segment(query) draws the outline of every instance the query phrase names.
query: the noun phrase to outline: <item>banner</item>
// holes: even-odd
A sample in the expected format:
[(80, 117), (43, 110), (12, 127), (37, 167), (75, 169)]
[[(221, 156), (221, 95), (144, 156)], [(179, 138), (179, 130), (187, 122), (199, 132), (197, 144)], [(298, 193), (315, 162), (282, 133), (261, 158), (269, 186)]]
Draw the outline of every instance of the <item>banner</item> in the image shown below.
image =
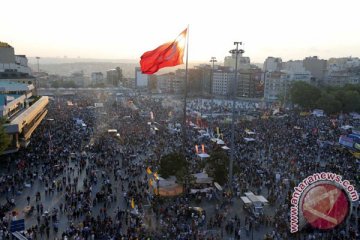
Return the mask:
[(345, 136), (340, 136), (339, 141), (340, 144), (347, 147), (353, 148), (354, 144), (353, 139)]

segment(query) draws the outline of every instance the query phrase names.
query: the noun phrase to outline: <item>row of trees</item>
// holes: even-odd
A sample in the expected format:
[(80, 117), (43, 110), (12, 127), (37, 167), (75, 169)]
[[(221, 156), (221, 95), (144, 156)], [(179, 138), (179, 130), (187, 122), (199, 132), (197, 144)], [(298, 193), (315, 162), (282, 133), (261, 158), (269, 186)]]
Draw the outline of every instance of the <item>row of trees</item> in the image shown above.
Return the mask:
[(349, 84), (342, 87), (334, 87), (330, 86), (321, 88), (316, 87), (305, 82), (300, 81), (293, 84), (290, 90), (290, 98), (293, 103), (299, 105), (302, 109), (306, 110), (310, 110), (315, 108), (319, 108), (324, 110), (328, 114), (334, 114), (342, 112), (347, 113), (352, 112), (356, 112), (360, 111), (360, 84), (355, 85), (353, 84)]

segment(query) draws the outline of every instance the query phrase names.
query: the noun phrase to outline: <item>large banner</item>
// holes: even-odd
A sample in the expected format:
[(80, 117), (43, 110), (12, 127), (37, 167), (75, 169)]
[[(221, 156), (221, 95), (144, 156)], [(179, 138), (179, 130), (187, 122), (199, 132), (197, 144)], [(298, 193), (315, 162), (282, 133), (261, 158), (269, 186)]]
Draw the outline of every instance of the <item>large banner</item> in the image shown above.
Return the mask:
[(339, 141), (340, 144), (346, 147), (353, 148), (354, 144), (354, 143), (353, 139), (343, 135), (344, 136), (340, 136)]

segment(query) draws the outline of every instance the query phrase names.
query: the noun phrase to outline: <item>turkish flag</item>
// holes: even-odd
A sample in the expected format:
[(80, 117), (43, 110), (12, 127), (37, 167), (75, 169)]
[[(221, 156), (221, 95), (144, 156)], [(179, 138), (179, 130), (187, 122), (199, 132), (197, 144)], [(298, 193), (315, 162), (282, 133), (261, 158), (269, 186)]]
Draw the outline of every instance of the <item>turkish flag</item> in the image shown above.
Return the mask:
[(169, 67), (179, 65), (183, 63), (183, 59), (187, 29), (186, 29), (172, 42), (166, 43), (151, 51), (145, 52), (141, 57), (140, 64), (142, 73), (147, 74), (151, 74), (155, 73), (160, 69), (165, 67)]

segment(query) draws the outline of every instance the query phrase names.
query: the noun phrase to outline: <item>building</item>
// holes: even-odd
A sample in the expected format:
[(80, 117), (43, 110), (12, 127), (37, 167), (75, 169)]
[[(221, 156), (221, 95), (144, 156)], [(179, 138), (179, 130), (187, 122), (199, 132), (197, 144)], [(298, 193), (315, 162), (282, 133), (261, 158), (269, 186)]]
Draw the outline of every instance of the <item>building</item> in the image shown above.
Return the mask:
[(95, 72), (91, 73), (91, 84), (96, 85), (100, 84), (104, 84), (104, 76), (102, 72)]
[(327, 73), (324, 82), (325, 85), (338, 86), (343, 86), (346, 84), (355, 84), (360, 83), (360, 59), (358, 58), (353, 58), (349, 57), (347, 58), (330, 58), (328, 61), (327, 69)]
[(303, 60), (303, 65), (306, 70), (310, 72), (313, 78), (313, 81), (317, 84), (315, 85), (320, 85), (324, 82), (327, 70), (327, 60), (320, 59), (316, 56), (312, 56), (314, 57), (308, 57)]
[(231, 91), (230, 91), (234, 77), (234, 72), (228, 67), (220, 67), (216, 70), (214, 70), (213, 75), (213, 85), (212, 87), (213, 91), (213, 95), (226, 96), (228, 96)]
[(33, 84), (28, 84), (26, 79), (0, 79), (0, 115), (6, 119), (6, 124), (4, 124), (5, 131), (10, 137), (10, 144), (4, 153), (16, 152), (21, 147), (26, 147), (29, 143), (32, 134), (47, 114), (48, 97), (44, 96), (42, 97), (34, 96), (35, 88)]
[(282, 95), (286, 95), (289, 89), (290, 75), (288, 72), (282, 71), (278, 71), (274, 72), (266, 72), (265, 75), (264, 99), (267, 101), (276, 101)]
[[(199, 93), (204, 96), (210, 96), (212, 92), (211, 85), (212, 87), (212, 82), (211, 84), (212, 78), (212, 66), (208, 64), (202, 64), (198, 66), (195, 66), (196, 71), (197, 69), (196, 78), (198, 79), (193, 80), (192, 78), (194, 77), (195, 79), (195, 76), (191, 76), (189, 79), (191, 86), (193, 81), (196, 82), (196, 85), (200, 84), (200, 90), (196, 90), (201, 92)], [(214, 69), (218, 69), (218, 65), (214, 65)]]
[(270, 72), (281, 71), (282, 69), (282, 60), (281, 58), (269, 57), (265, 60), (263, 67), (263, 70), (266, 72)]
[(76, 86), (81, 87), (87, 86), (88, 85), (90, 81), (89, 82), (89, 77), (87, 77), (85, 76), (83, 71), (76, 71), (78, 72), (73, 72), (69, 78), (69, 80), (74, 82)]
[[(182, 94), (184, 91), (186, 76), (186, 70), (184, 69), (177, 69), (175, 72), (175, 76), (173, 80), (172, 86), (173, 90), (173, 93), (178, 94)], [(188, 86), (188, 91), (189, 89), (189, 84)]]
[(31, 76), (32, 71), (31, 70), (28, 66), (28, 61), (25, 55), (15, 55), (14, 48), (9, 45), (9, 44), (2, 42), (0, 42), (0, 78), (26, 78), (30, 76)]
[(136, 67), (135, 70), (135, 87), (138, 88), (147, 88), (149, 84), (149, 75), (147, 74), (143, 74), (140, 67)]
[(288, 99), (289, 95), (289, 91), (293, 82), (298, 81), (303, 81), (309, 83), (311, 82), (311, 74), (308, 72), (295, 72), (283, 70), (284, 71), (269, 72), (265, 72), (265, 77), (264, 100), (271, 101), (282, 100), (278, 98), (280, 97), (284, 99)]
[(47, 111), (48, 97), (40, 97), (36, 96), (36, 78), (32, 77), (31, 70), (28, 66), (28, 61), (25, 55), (15, 55), (13, 47), (6, 43), (0, 42), (0, 117), (5, 118), (6, 122), (4, 125), (5, 132), (10, 136), (10, 144), (4, 153), (9, 153), (17, 151), (21, 147), (26, 147), (29, 143), (32, 134), (46, 115)]
[(107, 84), (111, 86), (115, 86), (116, 87), (120, 85), (120, 83), (123, 84), (123, 76), (122, 69), (119, 67), (114, 68), (116, 69), (111, 69), (107, 71), (106, 70), (106, 74)]
[(264, 94), (264, 72), (259, 68), (252, 68), (248, 69), (244, 69), (240, 70), (238, 74), (237, 87), (237, 96), (239, 97), (250, 98), (262, 98)]
[(163, 93), (173, 93), (173, 84), (175, 77), (175, 73), (171, 72), (170, 73), (160, 74), (162, 75), (157, 75), (157, 86), (158, 92)]
[[(251, 66), (250, 62), (250, 58), (248, 57), (243, 57), (242, 54), (239, 54), (238, 57), (238, 63), (237, 68), (240, 69), (249, 69)], [(235, 69), (236, 58), (236, 54), (232, 54), (231, 56), (226, 56), (224, 59), (224, 65), (225, 67), (229, 67), (233, 69)]]

